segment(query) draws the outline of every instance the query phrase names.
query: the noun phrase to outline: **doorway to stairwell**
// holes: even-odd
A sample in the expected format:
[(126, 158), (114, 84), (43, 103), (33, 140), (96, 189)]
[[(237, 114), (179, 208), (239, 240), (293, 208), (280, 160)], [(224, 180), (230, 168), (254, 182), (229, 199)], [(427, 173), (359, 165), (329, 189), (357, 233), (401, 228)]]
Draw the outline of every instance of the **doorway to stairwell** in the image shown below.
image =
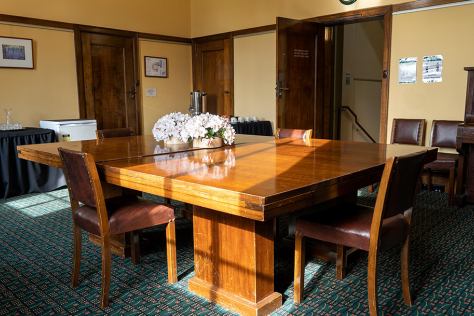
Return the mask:
[(384, 36), (384, 19), (379, 19), (335, 26), (334, 31), (335, 56), (334, 61), (334, 112), (334, 118), (339, 121), (336, 124), (338, 139), (348, 141), (371, 142), (379, 142), (381, 109), (383, 66)]

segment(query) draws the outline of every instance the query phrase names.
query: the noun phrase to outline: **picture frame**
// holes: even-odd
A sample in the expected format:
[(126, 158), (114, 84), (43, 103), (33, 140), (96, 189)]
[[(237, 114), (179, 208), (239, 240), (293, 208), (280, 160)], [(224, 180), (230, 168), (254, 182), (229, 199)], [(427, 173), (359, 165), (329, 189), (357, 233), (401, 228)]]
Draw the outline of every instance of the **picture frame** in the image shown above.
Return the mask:
[(33, 39), (22, 38), (8, 37), (0, 36), (0, 68), (13, 68), (34, 69), (33, 43)]
[(144, 57), (145, 61), (145, 76), (147, 77), (168, 78), (168, 65), (167, 58), (159, 57), (146, 56)]

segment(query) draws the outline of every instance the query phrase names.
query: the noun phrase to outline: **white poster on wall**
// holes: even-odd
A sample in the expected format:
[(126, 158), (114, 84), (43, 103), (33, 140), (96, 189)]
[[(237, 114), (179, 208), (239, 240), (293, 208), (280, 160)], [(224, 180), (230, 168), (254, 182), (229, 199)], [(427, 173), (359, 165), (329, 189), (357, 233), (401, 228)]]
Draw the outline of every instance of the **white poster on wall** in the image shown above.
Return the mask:
[(416, 83), (417, 65), (417, 57), (410, 57), (406, 58), (403, 58), (399, 59), (399, 84), (407, 84)]
[(424, 56), (423, 59), (423, 83), (438, 82), (442, 82), (443, 57), (442, 55), (434, 55), (430, 56)]

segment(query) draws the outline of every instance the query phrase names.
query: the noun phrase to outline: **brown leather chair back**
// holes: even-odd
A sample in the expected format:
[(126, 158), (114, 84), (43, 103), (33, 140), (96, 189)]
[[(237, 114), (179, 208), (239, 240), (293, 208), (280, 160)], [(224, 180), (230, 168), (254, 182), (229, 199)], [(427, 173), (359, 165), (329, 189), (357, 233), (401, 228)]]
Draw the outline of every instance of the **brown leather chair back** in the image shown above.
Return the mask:
[(417, 145), (422, 146), (423, 142), (425, 121), (424, 119), (394, 119), (393, 122), (391, 138), (391, 144), (406, 144)]
[(96, 133), (97, 139), (113, 138), (118, 137), (122, 137), (133, 136), (134, 132), (133, 128), (129, 127), (125, 128), (108, 129), (100, 130), (96, 130)]
[[(383, 219), (391, 217), (403, 213), (413, 207), (414, 199), (417, 187), (418, 180), (420, 179), (424, 164), (424, 159), (426, 151), (400, 157), (389, 158), (386, 164), (376, 204), (379, 204), (379, 200), (384, 200), (384, 212)], [(381, 197), (385, 192), (385, 198)], [(377, 207), (382, 207), (382, 205), (375, 205)]]
[(439, 147), (452, 148), (456, 148), (456, 143), (457, 129), (459, 124), (464, 122), (460, 121), (434, 120), (433, 120), (432, 124), (431, 135), (430, 147)]
[[(90, 164), (88, 160), (93, 158), (88, 156), (91, 154), (68, 150), (63, 148), (58, 148), (59, 153), (62, 160), (70, 196), (71, 200), (75, 200), (93, 207), (97, 207), (96, 196), (94, 193), (94, 188), (92, 180), (94, 176), (98, 179), (98, 175), (95, 163)], [(100, 187), (100, 195), (102, 191)], [(96, 194), (98, 193), (96, 189)]]
[(291, 138), (295, 138), (310, 139), (312, 134), (312, 129), (307, 130), (295, 129), (282, 129), (278, 128), (276, 132), (275, 137), (276, 139)]

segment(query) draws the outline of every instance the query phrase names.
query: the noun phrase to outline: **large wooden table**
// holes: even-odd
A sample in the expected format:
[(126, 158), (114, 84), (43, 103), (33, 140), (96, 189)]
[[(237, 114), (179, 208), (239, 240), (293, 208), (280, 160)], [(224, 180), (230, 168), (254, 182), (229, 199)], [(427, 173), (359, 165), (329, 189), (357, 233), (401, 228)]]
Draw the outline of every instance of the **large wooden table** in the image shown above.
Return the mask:
[[(273, 218), (346, 195), (372, 183), (379, 181), (387, 158), (413, 153), (423, 149), (417, 146), (391, 145), (334, 141), (314, 139), (306, 143), (301, 139), (288, 139), (276, 140), (272, 137), (237, 135), (236, 145), (214, 149), (193, 150), (188, 144), (169, 148), (161, 143), (156, 143), (151, 136), (144, 136), (54, 144), (24, 146), (18, 147), (19, 157), (58, 167), (62, 167), (56, 150), (59, 146), (88, 152), (94, 155), (102, 181), (109, 184), (142, 191), (193, 204), (195, 267), (195, 277), (189, 281), (189, 289), (194, 293), (243, 315), (267, 315), (282, 306), (282, 295), (274, 291), (274, 249)], [(436, 159), (436, 149), (428, 148), (425, 164)]]

